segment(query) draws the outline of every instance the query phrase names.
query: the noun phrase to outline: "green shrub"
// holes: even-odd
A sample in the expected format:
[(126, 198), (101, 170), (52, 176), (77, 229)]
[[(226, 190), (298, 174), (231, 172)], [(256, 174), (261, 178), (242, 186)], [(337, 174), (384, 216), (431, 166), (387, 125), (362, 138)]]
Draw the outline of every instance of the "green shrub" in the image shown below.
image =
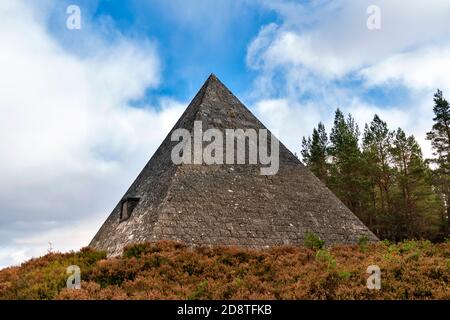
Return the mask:
[(369, 238), (366, 236), (362, 236), (358, 238), (358, 245), (360, 249), (362, 252), (366, 252), (368, 247)]
[(309, 248), (314, 249), (322, 249), (325, 243), (319, 236), (312, 232), (306, 232), (304, 240), (304, 245)]
[(361, 246), (366, 246), (368, 244), (369, 240), (369, 238), (368, 237), (364, 235), (364, 236), (359, 237), (358, 240), (358, 245)]
[(106, 259), (107, 255), (105, 251), (97, 251), (93, 249), (88, 247), (84, 247), (78, 252), (75, 255), (76, 258), (81, 260), (85, 263), (89, 265), (94, 264), (98, 261), (104, 259)]
[(148, 244), (144, 243), (140, 243), (138, 244), (134, 244), (126, 247), (123, 252), (123, 257), (128, 259), (132, 257), (134, 257), (138, 259), (142, 256), (146, 254), (149, 250), (149, 248)]
[(336, 262), (333, 256), (328, 250), (324, 249), (321, 249), (317, 251), (315, 258), (316, 262), (320, 263), (325, 265), (328, 271), (329, 270), (334, 269), (336, 266)]
[(206, 281), (202, 281), (197, 287), (196, 290), (194, 290), (192, 294), (188, 296), (188, 299), (191, 300), (197, 300), (203, 298), (209, 298), (208, 287), (208, 281), (204, 280)]
[(349, 280), (351, 278), (352, 274), (352, 272), (346, 271), (340, 271), (342, 272), (338, 272), (339, 278), (343, 279), (344, 280)]
[(406, 260), (413, 261), (418, 261), (420, 257), (420, 255), (419, 251), (416, 251), (414, 252), (406, 258), (408, 259)]
[(405, 240), (401, 245), (399, 249), (399, 252), (403, 254), (403, 253), (407, 253), (417, 248), (418, 247), (418, 243), (416, 241), (412, 240)]

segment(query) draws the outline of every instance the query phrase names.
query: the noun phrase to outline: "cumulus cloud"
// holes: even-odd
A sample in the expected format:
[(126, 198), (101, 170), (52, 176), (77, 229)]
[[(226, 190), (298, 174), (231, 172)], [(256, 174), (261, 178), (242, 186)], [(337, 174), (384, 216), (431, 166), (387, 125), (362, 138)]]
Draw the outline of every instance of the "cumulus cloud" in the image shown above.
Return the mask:
[[(278, 98), (276, 99), (263, 99), (255, 102), (254, 107), (255, 114), (260, 118), (267, 127), (271, 129), (284, 144), (293, 152), (299, 155), (301, 147), (301, 138), (304, 136), (310, 136), (314, 127), (317, 127), (318, 121), (322, 122), (329, 134), (333, 125), (335, 106), (316, 101), (300, 102), (295, 99), (291, 100), (287, 98)], [(404, 129), (410, 134), (414, 134), (417, 140), (422, 143), (422, 150), (425, 156), (430, 156), (432, 152), (430, 144), (426, 142), (426, 132), (429, 131), (432, 125), (432, 118), (430, 115), (430, 101), (433, 97), (429, 96), (417, 102), (413, 113), (408, 106), (386, 106), (382, 107), (368, 103), (357, 98), (348, 101), (345, 107), (339, 108), (345, 113), (351, 113), (353, 117), (360, 126), (360, 131), (362, 134), (365, 123), (370, 123), (373, 119), (374, 114), (378, 114), (383, 119), (388, 121), (388, 124), (392, 130), (396, 129), (400, 127)]]
[(424, 90), (434, 90), (438, 87), (445, 91), (450, 92), (450, 78), (448, 70), (450, 70), (450, 45), (444, 46), (429, 46), (403, 53), (396, 54), (376, 64), (370, 66), (361, 70), (360, 74), (364, 77), (366, 86), (380, 86), (400, 83), (407, 87), (417, 91)]
[[(271, 68), (288, 64), (305, 67), (326, 77), (341, 77), (364, 66), (378, 62), (389, 57), (394, 53), (427, 43), (449, 38), (446, 28), (450, 11), (450, 2), (443, 0), (435, 0), (432, 5), (425, 5), (422, 1), (392, 0), (380, 0), (375, 3), (381, 8), (381, 30), (376, 31), (370, 30), (366, 27), (367, 15), (366, 10), (374, 2), (369, 0), (356, 1), (346, 0), (314, 1), (310, 4), (294, 4), (290, 1), (282, 1), (278, 3), (267, 1), (263, 3), (268, 7), (278, 12), (283, 18), (283, 22), (279, 24), (273, 24), (265, 27), (261, 30), (260, 34), (250, 46), (248, 64), (253, 65), (254, 47), (260, 40), (265, 38), (263, 51), (259, 53), (258, 60), (260, 66), (262, 58), (266, 67)], [(266, 38), (270, 30), (270, 41)]]
[(41, 8), (27, 1), (7, 0), (0, 3), (0, 83), (0, 149), (0, 266), (20, 262), (25, 258), (45, 252), (51, 241), (55, 250), (77, 249), (88, 243), (117, 200), (157, 147), (181, 113), (186, 105), (167, 98), (161, 98), (157, 109), (147, 106), (140, 108), (133, 107), (130, 102), (142, 98), (148, 90), (157, 87), (160, 82), (160, 61), (154, 44), (148, 39), (128, 39), (114, 29), (108, 41), (97, 41), (102, 36), (94, 28), (85, 33), (84, 45), (90, 49), (81, 54), (68, 50), (48, 31), (46, 18)]
[(299, 154), (299, 148), (302, 135), (309, 135), (319, 121), (327, 122), (328, 119), (323, 119), (323, 115), (317, 105), (313, 104), (306, 104), (300, 105), (298, 102), (284, 98), (278, 99), (267, 99), (258, 101), (254, 106), (256, 116), (263, 121), (266, 126), (271, 129), (274, 134), (293, 152)]
[[(296, 151), (300, 149), (299, 135), (309, 135), (316, 123), (310, 123), (317, 118), (330, 126), (334, 110), (338, 107), (344, 111), (352, 113), (361, 126), (370, 121), (376, 112), (394, 129), (401, 125), (407, 132), (416, 135), (427, 157), (431, 155), (429, 143), (425, 139), (425, 134), (432, 126), (432, 94), (438, 87), (450, 93), (450, 77), (447, 73), (450, 37), (447, 31), (450, 2), (443, 0), (437, 0), (425, 5), (422, 1), (392, 0), (369, 1), (325, 0), (302, 3), (286, 0), (277, 2), (269, 1), (260, 1), (265, 7), (276, 12), (281, 19), (262, 27), (259, 33), (247, 47), (247, 65), (258, 73), (254, 83), (254, 90), (251, 95), (257, 112), (263, 116), (263, 120), (285, 133), (287, 141), (297, 141), (290, 146)], [(381, 30), (369, 30), (366, 25), (368, 15), (366, 11), (369, 5), (377, 4), (381, 10)], [(404, 99), (390, 102), (389, 97), (391, 88), (404, 88)], [(382, 91), (386, 97), (377, 102), (371, 96)], [(273, 111), (265, 118), (264, 109), (271, 104)], [(276, 119), (284, 118), (282, 122), (270, 119), (276, 113)], [(292, 128), (289, 133), (282, 128)]]

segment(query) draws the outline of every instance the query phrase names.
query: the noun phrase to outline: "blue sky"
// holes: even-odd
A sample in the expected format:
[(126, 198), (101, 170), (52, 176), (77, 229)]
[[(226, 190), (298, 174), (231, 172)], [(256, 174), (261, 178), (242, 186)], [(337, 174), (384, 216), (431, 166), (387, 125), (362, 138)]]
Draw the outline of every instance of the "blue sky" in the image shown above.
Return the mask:
[[(438, 87), (450, 97), (450, 34), (448, 30), (449, 0), (393, 0), (314, 0), (310, 1), (272, 0), (132, 0), (128, 1), (98, 0), (1, 0), (0, 5), (0, 123), (0, 149), (9, 151), (0, 153), (0, 267), (17, 263), (46, 252), (50, 241), (55, 250), (67, 251), (87, 245), (118, 200), (159, 145), (210, 73), (215, 73), (291, 151), (299, 153), (301, 137), (310, 134), (319, 121), (324, 122), (329, 133), (336, 107), (352, 114), (361, 128), (378, 113), (393, 130), (400, 126), (418, 139), (426, 156), (432, 155), (430, 145), (424, 135), (432, 126), (432, 97)], [(66, 29), (66, 7), (71, 4), (79, 5), (81, 13), (82, 30)], [(380, 30), (367, 29), (367, 8), (374, 3), (380, 10)]]
[[(57, 18), (49, 21), (49, 28), (51, 32), (56, 30), (55, 38), (72, 50), (81, 50), (73, 47), (85, 33), (91, 33), (104, 24), (119, 31), (125, 36), (131, 39), (146, 39), (152, 41), (157, 48), (161, 61), (161, 76), (163, 80), (158, 87), (149, 90), (144, 98), (132, 102), (136, 107), (155, 103), (155, 99), (161, 96), (169, 96), (185, 102), (191, 99), (208, 75), (214, 73), (237, 95), (246, 102), (252, 88), (250, 84), (259, 73), (248, 65), (246, 59), (248, 46), (263, 27), (273, 23), (281, 24), (282, 19), (272, 7), (261, 5), (261, 1), (240, 1), (234, 2), (225, 0), (213, 1), (196, 0), (191, 2), (173, 0), (168, 2), (152, 0), (148, 1), (138, 0), (127, 1), (105, 0), (103, 1), (79, 1), (78, 4), (83, 12), (84, 18), (89, 20), (89, 24), (80, 31), (58, 30), (57, 26), (63, 23), (61, 13), (72, 1), (63, 1), (57, 4), (51, 13)], [(363, 91), (363, 96), (371, 103), (381, 105), (407, 99), (407, 93), (400, 89), (378, 87)], [(351, 76), (336, 80), (337, 85), (361, 91), (361, 81)], [(283, 96), (283, 90), (278, 90), (271, 95), (277, 97)], [(307, 100), (311, 97), (307, 93), (301, 98)], [(184, 17), (183, 15), (185, 8), (190, 8)], [(104, 34), (105, 39), (112, 35)]]
[[(127, 1), (106, 0), (102, 1), (77, 1), (85, 19), (89, 19), (89, 25), (77, 32), (65, 30), (55, 27), (63, 22), (59, 13), (74, 1), (62, 1), (52, 8), (49, 30), (54, 32), (56, 38), (71, 47), (85, 33), (96, 32), (100, 24), (107, 24), (121, 32), (125, 36), (132, 39), (147, 39), (154, 43), (161, 58), (161, 76), (164, 80), (159, 86), (147, 94), (146, 98), (152, 101), (156, 95), (167, 95), (183, 101), (188, 100), (192, 97), (210, 73), (214, 73), (237, 94), (245, 94), (255, 74), (246, 65), (246, 56), (247, 46), (258, 33), (261, 27), (278, 19), (275, 11), (260, 7), (257, 2), (209, 1), (193, 1), (192, 3), (184, 1), (149, 1), (137, 0)], [(184, 15), (183, 11), (188, 8), (189, 12)]]

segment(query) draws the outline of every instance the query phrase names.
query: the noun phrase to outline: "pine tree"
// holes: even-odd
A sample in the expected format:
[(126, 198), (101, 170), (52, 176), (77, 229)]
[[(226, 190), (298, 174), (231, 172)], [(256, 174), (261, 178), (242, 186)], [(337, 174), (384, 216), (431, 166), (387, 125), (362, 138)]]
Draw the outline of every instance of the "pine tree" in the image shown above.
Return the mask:
[(373, 206), (372, 210), (376, 212), (377, 226), (377, 233), (388, 238), (392, 236), (391, 230), (389, 230), (388, 225), (392, 224), (392, 215), (391, 200), (390, 193), (392, 185), (392, 171), (390, 167), (390, 152), (393, 133), (389, 131), (386, 122), (382, 121), (378, 115), (375, 115), (370, 125), (366, 124), (363, 139), (363, 151), (367, 166), (368, 177), (372, 188), (371, 193), (372, 204)]
[(441, 209), (441, 203), (432, 188), (430, 170), (423, 159), (421, 149), (414, 136), (407, 137), (404, 131), (400, 128), (396, 131), (391, 150), (392, 162), (395, 173), (396, 185), (395, 192), (390, 196), (394, 198), (393, 210), (392, 214), (394, 223), (391, 227), (395, 233), (395, 239), (400, 240), (407, 238), (433, 237), (439, 232), (440, 226), (439, 218)]
[(438, 89), (434, 97), (434, 105), (433, 109), (435, 117), (433, 118), (434, 124), (431, 131), (427, 133), (427, 139), (430, 140), (434, 151), (433, 155), (436, 157), (430, 161), (437, 166), (434, 172), (435, 183), (439, 191), (443, 198), (446, 208), (446, 217), (442, 217), (447, 220), (447, 229), (450, 229), (450, 104), (444, 99), (442, 91)]
[(364, 164), (361, 152), (359, 148), (359, 128), (350, 114), (349, 114), (346, 120), (341, 110), (337, 109), (335, 115), (334, 124), (330, 136), (330, 143), (329, 152), (331, 159), (329, 186), (340, 199), (359, 217), (371, 227), (371, 221), (368, 221), (366, 216), (367, 196), (367, 184), (363, 172)]
[(376, 114), (369, 126), (366, 123), (362, 143), (362, 151), (359, 145), (359, 129), (351, 115), (346, 118), (340, 110), (336, 110), (334, 123), (328, 140), (324, 125), (321, 123), (314, 129), (311, 137), (303, 138), (301, 154), (303, 161), (340, 199), (349, 208), (380, 238), (386, 238), (392, 240), (402, 240), (408, 238), (426, 238), (434, 240), (442, 240), (449, 228), (450, 200), (450, 108), (439, 90), (435, 97), (435, 114), (433, 130), (426, 135), (432, 142), (435, 158), (431, 161), (435, 163), (434, 171), (429, 167), (428, 162), (423, 159), (421, 148), (413, 136), (407, 136), (400, 127), (394, 132), (390, 130), (385, 122)]
[(328, 174), (327, 161), (327, 151), (328, 139), (324, 124), (319, 122), (317, 129), (314, 127), (312, 137), (307, 139), (303, 136), (302, 145), (302, 149), (301, 153), (302, 155), (303, 161), (312, 172), (321, 180), (326, 183), (327, 178)]

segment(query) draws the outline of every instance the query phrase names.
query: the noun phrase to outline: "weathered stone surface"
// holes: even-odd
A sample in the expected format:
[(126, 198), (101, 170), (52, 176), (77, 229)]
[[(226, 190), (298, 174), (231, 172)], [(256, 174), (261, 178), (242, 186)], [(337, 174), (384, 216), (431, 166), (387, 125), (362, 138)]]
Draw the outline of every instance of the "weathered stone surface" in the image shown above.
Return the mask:
[(127, 220), (120, 222), (120, 201), (92, 240), (90, 246), (107, 251), (111, 255), (120, 254), (124, 246), (131, 243), (164, 240), (177, 240), (192, 244), (213, 244), (258, 247), (287, 244), (302, 244), (306, 231), (316, 232), (327, 243), (354, 243), (363, 235), (372, 240), (378, 240), (349, 209), (303, 165), (284, 145), (280, 143), (280, 168), (275, 176), (260, 176), (260, 165), (236, 165), (174, 165), (171, 160), (171, 150), (176, 143), (170, 140), (172, 131), (177, 128), (185, 128), (192, 132), (194, 120), (202, 121), (204, 131), (208, 128), (229, 129), (266, 128), (215, 76), (211, 75), (200, 90), (164, 141), (123, 197), (139, 197), (139, 201)]

